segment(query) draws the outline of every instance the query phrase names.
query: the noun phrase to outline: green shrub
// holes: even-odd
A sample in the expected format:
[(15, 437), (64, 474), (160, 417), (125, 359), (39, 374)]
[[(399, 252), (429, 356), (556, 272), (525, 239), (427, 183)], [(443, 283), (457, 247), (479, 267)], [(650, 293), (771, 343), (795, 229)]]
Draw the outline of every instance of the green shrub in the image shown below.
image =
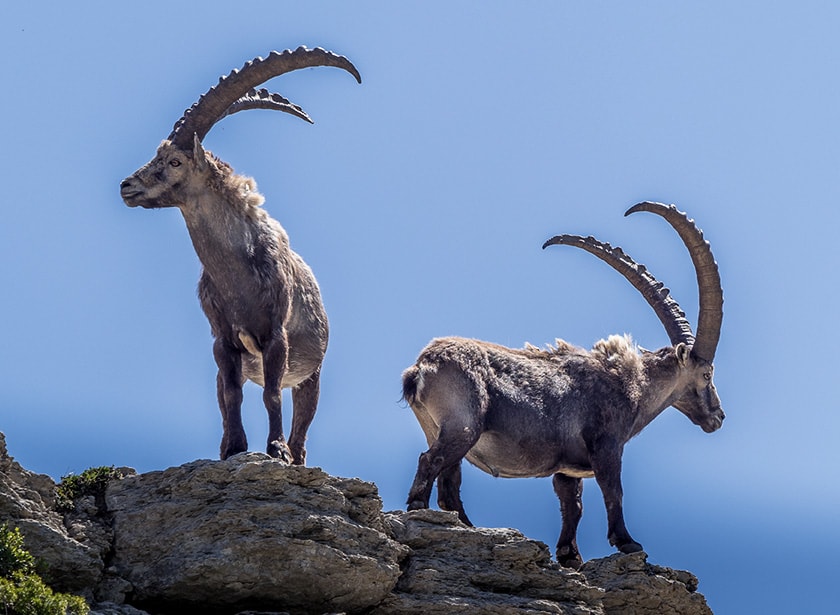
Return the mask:
[(87, 495), (91, 495), (99, 497), (103, 496), (108, 483), (112, 480), (122, 478), (123, 472), (113, 467), (102, 466), (87, 469), (80, 474), (70, 474), (63, 477), (57, 487), (57, 493), (56, 508), (60, 511), (69, 511), (73, 509), (75, 499)]
[(7, 615), (88, 615), (89, 608), (86, 602), (79, 596), (57, 593), (44, 584), (39, 576), (16, 573), (9, 579), (0, 579), (0, 607), (4, 608)]
[(33, 556), (23, 548), (23, 536), (18, 528), (10, 529), (7, 524), (1, 524), (0, 529), (0, 607), (4, 615), (88, 615), (89, 607), (81, 597), (65, 594), (57, 593), (43, 583), (40, 577), (35, 574), (35, 562)]
[(25, 574), (29, 574), (34, 573), (35, 569), (34, 557), (27, 551), (23, 548), (23, 537), (18, 527), (11, 530), (5, 522), (0, 528), (0, 578), (9, 579), (13, 573), (19, 572)]

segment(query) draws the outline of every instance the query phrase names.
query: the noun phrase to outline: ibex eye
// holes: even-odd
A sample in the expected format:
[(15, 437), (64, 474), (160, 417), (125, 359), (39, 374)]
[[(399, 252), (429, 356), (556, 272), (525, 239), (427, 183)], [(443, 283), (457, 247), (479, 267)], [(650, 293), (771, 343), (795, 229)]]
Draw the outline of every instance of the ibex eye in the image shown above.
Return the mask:
[(170, 166), (174, 167), (178, 167), (181, 165), (181, 161), (178, 159), (174, 159), (169, 162)]
[(712, 376), (711, 375), (710, 373), (704, 373), (704, 378), (706, 381), (710, 381)]

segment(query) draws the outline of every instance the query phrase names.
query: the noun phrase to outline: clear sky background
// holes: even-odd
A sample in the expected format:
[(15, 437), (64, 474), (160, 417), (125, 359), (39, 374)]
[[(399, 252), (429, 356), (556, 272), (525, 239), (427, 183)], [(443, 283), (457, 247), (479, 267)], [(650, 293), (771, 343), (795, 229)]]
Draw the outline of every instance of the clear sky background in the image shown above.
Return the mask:
[[(627, 526), (656, 564), (692, 570), (716, 614), (826, 612), (835, 607), (838, 524), (837, 228), (840, 197), (840, 5), (830, 2), (297, 2), (150, 2), (4, 3), (0, 11), (1, 136), (0, 161), (0, 424), (12, 455), (26, 467), (55, 477), (101, 465), (131, 466), (143, 472), (217, 456), (221, 430), (209, 329), (194, 293), (200, 267), (179, 212), (127, 209), (119, 198), (119, 181), (149, 160), (180, 114), (224, 73), (273, 49), (321, 46), (349, 56), (364, 77), (361, 87), (343, 71), (322, 67), (280, 77), (271, 86), (309, 111), (314, 127), (285, 114), (255, 111), (227, 118), (208, 135), (204, 144), (242, 173), (255, 177), (270, 211), (317, 274), (332, 325), (319, 411), (309, 433), (309, 461), (330, 473), (376, 481), (387, 509), (402, 508), (425, 440), (410, 410), (400, 402), (400, 373), (432, 337), (460, 334), (512, 346), (549, 344), (556, 336), (585, 347), (610, 334), (627, 332), (648, 349), (669, 343), (652, 310), (628, 283), (590, 255), (568, 248), (539, 249), (545, 239), (562, 232), (591, 234), (622, 247), (668, 285), (696, 325), (697, 293), (691, 262), (675, 233), (656, 215), (621, 216), (641, 199), (675, 203), (698, 221), (720, 265), (726, 300), (715, 378), (728, 417), (722, 430), (708, 436), (671, 408), (627, 446), (623, 460)], [(462, 489), (467, 511), (477, 526), (514, 527), (554, 547), (561, 523), (550, 479), (496, 480), (468, 467)], [(579, 539), (585, 559), (610, 554), (600, 490), (588, 480)], [(243, 408), (251, 448), (262, 451), (268, 426), (258, 387), (250, 386)]]

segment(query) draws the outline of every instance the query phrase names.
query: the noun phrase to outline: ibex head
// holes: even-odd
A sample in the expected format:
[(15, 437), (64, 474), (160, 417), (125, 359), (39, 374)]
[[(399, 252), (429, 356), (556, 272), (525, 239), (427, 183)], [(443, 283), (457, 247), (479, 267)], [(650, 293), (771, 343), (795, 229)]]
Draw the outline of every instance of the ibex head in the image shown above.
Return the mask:
[(278, 94), (255, 88), (272, 78), (302, 68), (320, 66), (334, 66), (348, 71), (361, 83), (361, 77), (353, 64), (346, 58), (318, 48), (311, 50), (301, 47), (293, 51), (273, 52), (266, 58), (257, 58), (219, 80), (218, 84), (206, 92), (176, 123), (170, 135), (159, 147), (155, 158), (121, 182), (121, 196), (127, 205), (154, 208), (179, 206), (188, 198), (192, 190), (206, 185), (207, 173), (214, 169), (230, 169), (225, 164), (208, 155), (200, 144), (213, 125), (228, 115), (248, 109), (268, 109), (286, 112), (312, 123), (308, 115), (299, 107)]
[(679, 343), (675, 348), (676, 357), (681, 369), (681, 384), (679, 388), (679, 397), (671, 404), (707, 433), (713, 432), (721, 427), (725, 416), (713, 381), (714, 367), (711, 362), (698, 356), (694, 351), (683, 343)]
[(652, 212), (665, 218), (681, 237), (691, 256), (697, 277), (700, 305), (696, 337), (679, 304), (670, 295), (670, 291), (641, 265), (636, 263), (618, 247), (614, 248), (593, 238), (574, 235), (558, 235), (545, 242), (544, 247), (551, 245), (569, 245), (581, 248), (595, 255), (623, 275), (644, 297), (660, 319), (670, 338), (674, 355), (680, 372), (676, 387), (669, 402), (705, 431), (712, 432), (720, 428), (725, 417), (713, 380), (713, 361), (720, 335), (723, 313), (723, 296), (719, 271), (708, 243), (693, 221), (673, 206), (650, 202), (644, 202), (631, 207), (624, 215), (642, 211)]
[(158, 208), (178, 206), (188, 199), (190, 193), (198, 193), (207, 182), (206, 174), (208, 159), (197, 135), (194, 135), (194, 148), (188, 152), (181, 149), (167, 139), (160, 145), (154, 158), (121, 183), (121, 196), (128, 207)]

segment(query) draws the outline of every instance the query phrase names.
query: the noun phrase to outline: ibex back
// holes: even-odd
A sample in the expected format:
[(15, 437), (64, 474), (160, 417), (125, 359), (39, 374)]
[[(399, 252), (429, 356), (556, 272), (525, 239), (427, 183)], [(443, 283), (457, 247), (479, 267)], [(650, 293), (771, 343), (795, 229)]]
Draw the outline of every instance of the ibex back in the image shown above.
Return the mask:
[[(121, 183), (121, 196), (127, 205), (148, 208), (179, 207), (203, 268), (199, 282), (199, 298), (215, 339), (213, 349), (218, 368), (217, 389), (224, 430), (220, 453), (222, 459), (248, 449), (241, 418), (242, 386), (249, 379), (264, 387), (263, 399), (269, 415), (268, 454), (296, 464), (305, 464), (305, 435), (317, 409), (321, 366), (328, 340), (328, 325), (317, 282), (309, 266), (291, 249), (285, 230), (260, 207), (264, 201), (252, 179), (234, 174), (231, 167), (203, 149), (201, 142), (213, 125), (225, 116), (247, 109), (270, 109), (286, 112), (312, 122), (303, 110), (276, 93), (253, 89), (271, 78), (296, 69), (315, 66), (341, 67), (361, 82), (357, 69), (345, 58), (320, 49), (309, 50), (302, 47), (294, 51), (272, 52), (266, 59), (258, 58), (223, 78), (182, 115), (168, 139), (162, 143), (153, 159)], [(292, 388), (294, 413), (288, 445), (284, 437), (281, 410), (281, 388)]]
[(624, 553), (642, 550), (625, 527), (622, 508), (621, 462), (624, 445), (671, 404), (708, 433), (720, 428), (725, 417), (713, 381), (713, 360), (720, 333), (723, 300), (718, 269), (708, 245), (693, 222), (673, 206), (643, 202), (626, 212), (649, 211), (663, 216), (679, 233), (693, 260), (699, 285), (700, 313), (696, 339), (680, 307), (660, 282), (620, 250), (591, 238), (560, 234), (543, 245), (572, 245), (588, 251), (611, 265), (642, 293), (663, 324), (673, 344), (654, 352), (639, 351), (626, 336), (612, 336), (587, 351), (558, 340), (555, 347), (543, 350), (530, 346), (518, 350), (472, 339), (448, 338), (433, 340), (403, 374), (403, 392), (425, 434), (430, 448), (419, 457), (418, 469), (408, 497), (408, 509), (428, 508), (433, 483), (437, 479), (439, 507), (456, 512), (464, 523), (470, 524), (460, 497), (461, 461), (463, 457), (485, 472), (502, 477), (553, 477), (554, 489), (560, 501), (563, 524), (556, 552), (559, 563), (577, 569), (582, 561), (575, 538), (582, 511), (582, 478), (594, 477), (602, 490), (608, 517), (608, 541)]

